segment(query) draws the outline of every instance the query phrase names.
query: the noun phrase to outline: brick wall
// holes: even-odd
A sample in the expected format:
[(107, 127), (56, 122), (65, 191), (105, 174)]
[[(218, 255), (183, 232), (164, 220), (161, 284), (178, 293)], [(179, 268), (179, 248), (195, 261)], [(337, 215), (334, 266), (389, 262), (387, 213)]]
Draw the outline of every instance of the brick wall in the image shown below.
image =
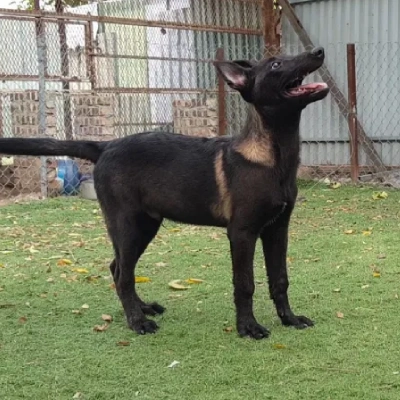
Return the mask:
[[(11, 107), (11, 114), (12, 132), (14, 137), (33, 137), (38, 135), (39, 123), (38, 111), (39, 109), (39, 96), (38, 91), (26, 91), (22, 92), (13, 92), (9, 94)], [(56, 136), (56, 122), (55, 99), (51, 93), (47, 95), (46, 104), (46, 136)]]
[(173, 114), (174, 132), (192, 136), (214, 137), (218, 135), (218, 122), (217, 99), (213, 98), (210, 98), (204, 101), (198, 100), (177, 100), (173, 101)]
[[(73, 131), (76, 139), (89, 140), (110, 140), (114, 138), (114, 99), (112, 95), (105, 94), (100, 95), (83, 93), (72, 93), (71, 98), (71, 106), (73, 126)], [(14, 157), (14, 166), (0, 167), (0, 197), (14, 196), (23, 193), (35, 193), (40, 192), (40, 159), (31, 157)], [(1, 98), (8, 97), (10, 106), (11, 126), (11, 132), (14, 137), (39, 137), (39, 96), (38, 91), (29, 90), (27, 91), (2, 93)], [(62, 114), (57, 116), (57, 111), (62, 109), (63, 95), (57, 92), (46, 92), (46, 137), (61, 137), (61, 132), (57, 132), (57, 118), (60, 128), (63, 123)], [(77, 160), (82, 173), (91, 173), (93, 165), (85, 160)], [(49, 189), (55, 179), (48, 179)], [(57, 99), (60, 103), (57, 108)]]
[(94, 140), (110, 140), (115, 138), (114, 127), (115, 120), (114, 109), (114, 96), (105, 94), (100, 95), (92, 94), (74, 94), (72, 100), (74, 119), (75, 134), (77, 139)]

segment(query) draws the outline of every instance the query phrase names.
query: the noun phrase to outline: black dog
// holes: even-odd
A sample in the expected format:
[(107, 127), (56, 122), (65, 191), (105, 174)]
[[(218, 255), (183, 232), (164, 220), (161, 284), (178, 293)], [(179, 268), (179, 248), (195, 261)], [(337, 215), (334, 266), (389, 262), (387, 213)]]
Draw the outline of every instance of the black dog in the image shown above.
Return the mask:
[(49, 139), (0, 139), (0, 153), (19, 155), (63, 155), (88, 159), (96, 163), (94, 171), (95, 187), (116, 256), (110, 267), (130, 328), (141, 334), (154, 333), (158, 328), (157, 324), (144, 316), (162, 313), (165, 309), (156, 303), (145, 303), (137, 294), (133, 278), (135, 267), (140, 257), (156, 234), (164, 218), (185, 223), (223, 227), (227, 227), (233, 267), (234, 300), (236, 307), (238, 334), (258, 339), (269, 336), (268, 330), (256, 322), (253, 312), (253, 296), (254, 290), (253, 259), (257, 237), (261, 238), (264, 252), (270, 292), (283, 325), (301, 328), (314, 325), (311, 319), (293, 314), (289, 303), (286, 261), (289, 220), (297, 197), (296, 174), (299, 162), (299, 125), (302, 110), (310, 103), (323, 99), (330, 91), (325, 83), (302, 85), (303, 78), (323, 65), (324, 49), (317, 48), (294, 57), (278, 56), (255, 63), (245, 61), (215, 62), (215, 66), (230, 87), (238, 91), (251, 108), (245, 127), (239, 136), (208, 139), (172, 134), (148, 132), (106, 142), (74, 141), (61, 141)]

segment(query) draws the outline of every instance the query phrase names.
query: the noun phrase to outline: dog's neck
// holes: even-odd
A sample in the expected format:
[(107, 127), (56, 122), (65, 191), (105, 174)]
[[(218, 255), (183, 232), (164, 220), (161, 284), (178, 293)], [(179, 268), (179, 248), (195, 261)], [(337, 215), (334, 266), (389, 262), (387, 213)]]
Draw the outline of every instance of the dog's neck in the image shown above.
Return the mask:
[(238, 141), (253, 140), (259, 142), (267, 140), (272, 140), (275, 146), (279, 146), (283, 149), (281, 150), (297, 147), (294, 145), (299, 144), (299, 133), (301, 110), (295, 111), (291, 110), (277, 111), (266, 108), (259, 108), (250, 104), (245, 125), (238, 137)]
[(261, 160), (259, 163), (270, 167), (274, 166), (286, 171), (296, 171), (299, 163), (300, 144), (299, 129), (301, 111), (297, 112), (290, 111), (286, 112), (278, 112), (267, 109), (261, 109), (250, 105), (246, 123), (240, 135), (235, 138), (236, 146), (245, 157), (254, 162)]

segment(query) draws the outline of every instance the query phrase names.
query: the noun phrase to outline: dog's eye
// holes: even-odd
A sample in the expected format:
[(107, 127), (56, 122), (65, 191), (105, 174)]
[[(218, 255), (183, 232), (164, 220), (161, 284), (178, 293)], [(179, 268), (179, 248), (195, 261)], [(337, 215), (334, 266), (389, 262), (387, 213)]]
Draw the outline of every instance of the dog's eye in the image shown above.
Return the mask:
[(278, 69), (280, 67), (281, 63), (279, 62), (273, 62), (271, 67), (274, 71), (274, 69)]

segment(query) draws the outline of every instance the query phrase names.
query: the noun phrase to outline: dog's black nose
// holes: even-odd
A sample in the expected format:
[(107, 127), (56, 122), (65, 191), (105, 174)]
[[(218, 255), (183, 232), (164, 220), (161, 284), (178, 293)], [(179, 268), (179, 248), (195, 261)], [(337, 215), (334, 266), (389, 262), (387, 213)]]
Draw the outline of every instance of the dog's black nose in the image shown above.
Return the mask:
[(324, 49), (321, 47), (318, 47), (314, 48), (311, 52), (311, 54), (319, 58), (325, 57), (324, 56)]

